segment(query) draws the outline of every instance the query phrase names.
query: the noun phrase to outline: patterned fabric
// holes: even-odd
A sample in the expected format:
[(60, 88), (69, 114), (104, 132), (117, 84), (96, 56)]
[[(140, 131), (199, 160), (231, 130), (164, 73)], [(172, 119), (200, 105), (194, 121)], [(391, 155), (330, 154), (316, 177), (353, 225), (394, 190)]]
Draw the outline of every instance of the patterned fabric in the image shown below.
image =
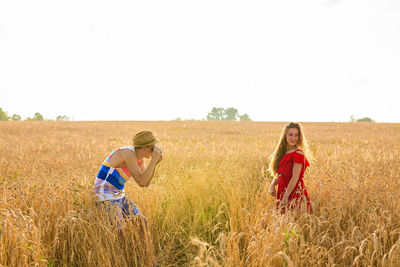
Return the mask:
[(129, 178), (131, 176), (127, 167), (119, 168), (115, 168), (111, 167), (110, 162), (111, 158), (115, 152), (124, 149), (128, 149), (134, 151), (134, 147), (127, 146), (125, 147), (121, 147), (112, 152), (105, 160), (101, 166), (94, 183), (94, 191), (97, 201), (116, 200), (122, 199), (125, 195), (124, 187), (126, 182)]
[(140, 211), (133, 202), (129, 200), (124, 196), (123, 198), (115, 200), (103, 201), (97, 203), (97, 206), (104, 211), (108, 212), (108, 218), (113, 226), (114, 222), (119, 229), (123, 228), (125, 221), (130, 219), (134, 216), (140, 215)]

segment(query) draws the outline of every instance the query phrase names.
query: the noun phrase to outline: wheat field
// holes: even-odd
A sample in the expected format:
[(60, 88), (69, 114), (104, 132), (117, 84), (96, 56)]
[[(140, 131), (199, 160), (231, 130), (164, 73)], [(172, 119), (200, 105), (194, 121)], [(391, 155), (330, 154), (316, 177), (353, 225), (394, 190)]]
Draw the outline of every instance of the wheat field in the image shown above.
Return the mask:
[[(271, 179), (266, 170), (266, 163), (277, 142), (284, 123), (181, 121), (165, 122), (0, 122), (0, 266), (152, 266), (152, 258), (160, 266), (400, 266), (400, 125), (372, 123), (302, 123), (315, 159), (305, 175), (305, 183), (313, 205), (313, 214), (277, 214), (274, 198), (266, 193)], [(148, 220), (154, 251), (149, 250), (149, 242), (140, 237), (137, 225), (134, 221), (128, 223), (122, 231), (114, 228), (92, 200), (91, 188), (99, 167), (108, 153), (119, 146), (130, 145), (133, 135), (142, 130), (150, 130), (161, 140), (159, 145), (163, 150), (164, 160), (158, 165), (152, 184), (147, 188), (141, 188), (131, 181), (126, 184), (127, 197), (136, 203), (142, 213)]]

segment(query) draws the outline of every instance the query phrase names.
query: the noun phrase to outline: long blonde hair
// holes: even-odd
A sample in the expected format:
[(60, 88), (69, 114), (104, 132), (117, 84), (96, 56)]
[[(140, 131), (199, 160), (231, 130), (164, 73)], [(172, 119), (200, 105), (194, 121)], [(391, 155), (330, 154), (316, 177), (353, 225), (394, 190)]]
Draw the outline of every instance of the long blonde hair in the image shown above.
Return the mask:
[(289, 129), (294, 128), (298, 130), (299, 134), (299, 138), (296, 145), (297, 148), (302, 150), (306, 158), (310, 161), (313, 157), (309, 149), (309, 147), (300, 123), (290, 122), (284, 126), (283, 130), (280, 137), (279, 141), (274, 151), (270, 156), (269, 161), (269, 171), (272, 176), (277, 176), (277, 172), (279, 163), (287, 150), (287, 144), (286, 135)]

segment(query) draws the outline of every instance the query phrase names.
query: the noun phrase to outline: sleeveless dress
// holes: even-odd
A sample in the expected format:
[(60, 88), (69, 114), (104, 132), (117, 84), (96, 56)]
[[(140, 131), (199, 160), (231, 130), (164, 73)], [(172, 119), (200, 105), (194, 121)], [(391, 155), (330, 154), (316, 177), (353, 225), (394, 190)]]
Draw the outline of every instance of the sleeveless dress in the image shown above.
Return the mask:
[[(101, 166), (96, 178), (94, 182), (94, 192), (97, 202), (108, 205), (108, 210), (113, 210), (115, 217), (122, 217), (124, 218), (131, 215), (139, 215), (140, 213), (138, 209), (134, 203), (126, 198), (124, 188), (126, 182), (131, 176), (131, 175), (127, 167), (117, 168), (111, 167), (110, 162), (111, 158), (115, 152), (124, 149), (128, 149), (134, 152), (134, 147), (126, 146), (125, 147), (121, 147), (115, 150), (106, 158)], [(140, 161), (137, 162), (140, 164)]]
[[(299, 148), (294, 151), (289, 153), (284, 154), (280, 162), (279, 163), (277, 172), (278, 174), (278, 180), (277, 203), (277, 209), (279, 209), (280, 202), (282, 199), (286, 189), (288, 186), (292, 176), (293, 167), (294, 163), (298, 163), (302, 164), (302, 168), (300, 173), (298, 182), (292, 192), (289, 196), (290, 209), (300, 208), (305, 201), (307, 208), (308, 212), (312, 212), (312, 209), (309, 197), (303, 181), (304, 172), (309, 165), (309, 163)], [(282, 208), (280, 212), (285, 213), (285, 208)]]

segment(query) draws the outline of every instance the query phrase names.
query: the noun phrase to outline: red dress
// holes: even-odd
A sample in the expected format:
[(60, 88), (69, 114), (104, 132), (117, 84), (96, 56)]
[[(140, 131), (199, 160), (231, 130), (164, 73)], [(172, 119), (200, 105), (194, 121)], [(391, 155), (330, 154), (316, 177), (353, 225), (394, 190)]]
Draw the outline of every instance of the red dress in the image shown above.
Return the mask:
[[(279, 209), (279, 205), (292, 176), (293, 166), (294, 162), (303, 164), (297, 184), (289, 196), (290, 209), (294, 209), (300, 207), (304, 200), (307, 205), (307, 209), (310, 213), (312, 210), (310, 200), (304, 184), (303, 178), (305, 170), (309, 165), (309, 163), (303, 154), (301, 150), (297, 149), (290, 153), (284, 154), (280, 162), (279, 163), (277, 172), (278, 176), (277, 208)], [(282, 213), (284, 213), (286, 209), (282, 209)]]

